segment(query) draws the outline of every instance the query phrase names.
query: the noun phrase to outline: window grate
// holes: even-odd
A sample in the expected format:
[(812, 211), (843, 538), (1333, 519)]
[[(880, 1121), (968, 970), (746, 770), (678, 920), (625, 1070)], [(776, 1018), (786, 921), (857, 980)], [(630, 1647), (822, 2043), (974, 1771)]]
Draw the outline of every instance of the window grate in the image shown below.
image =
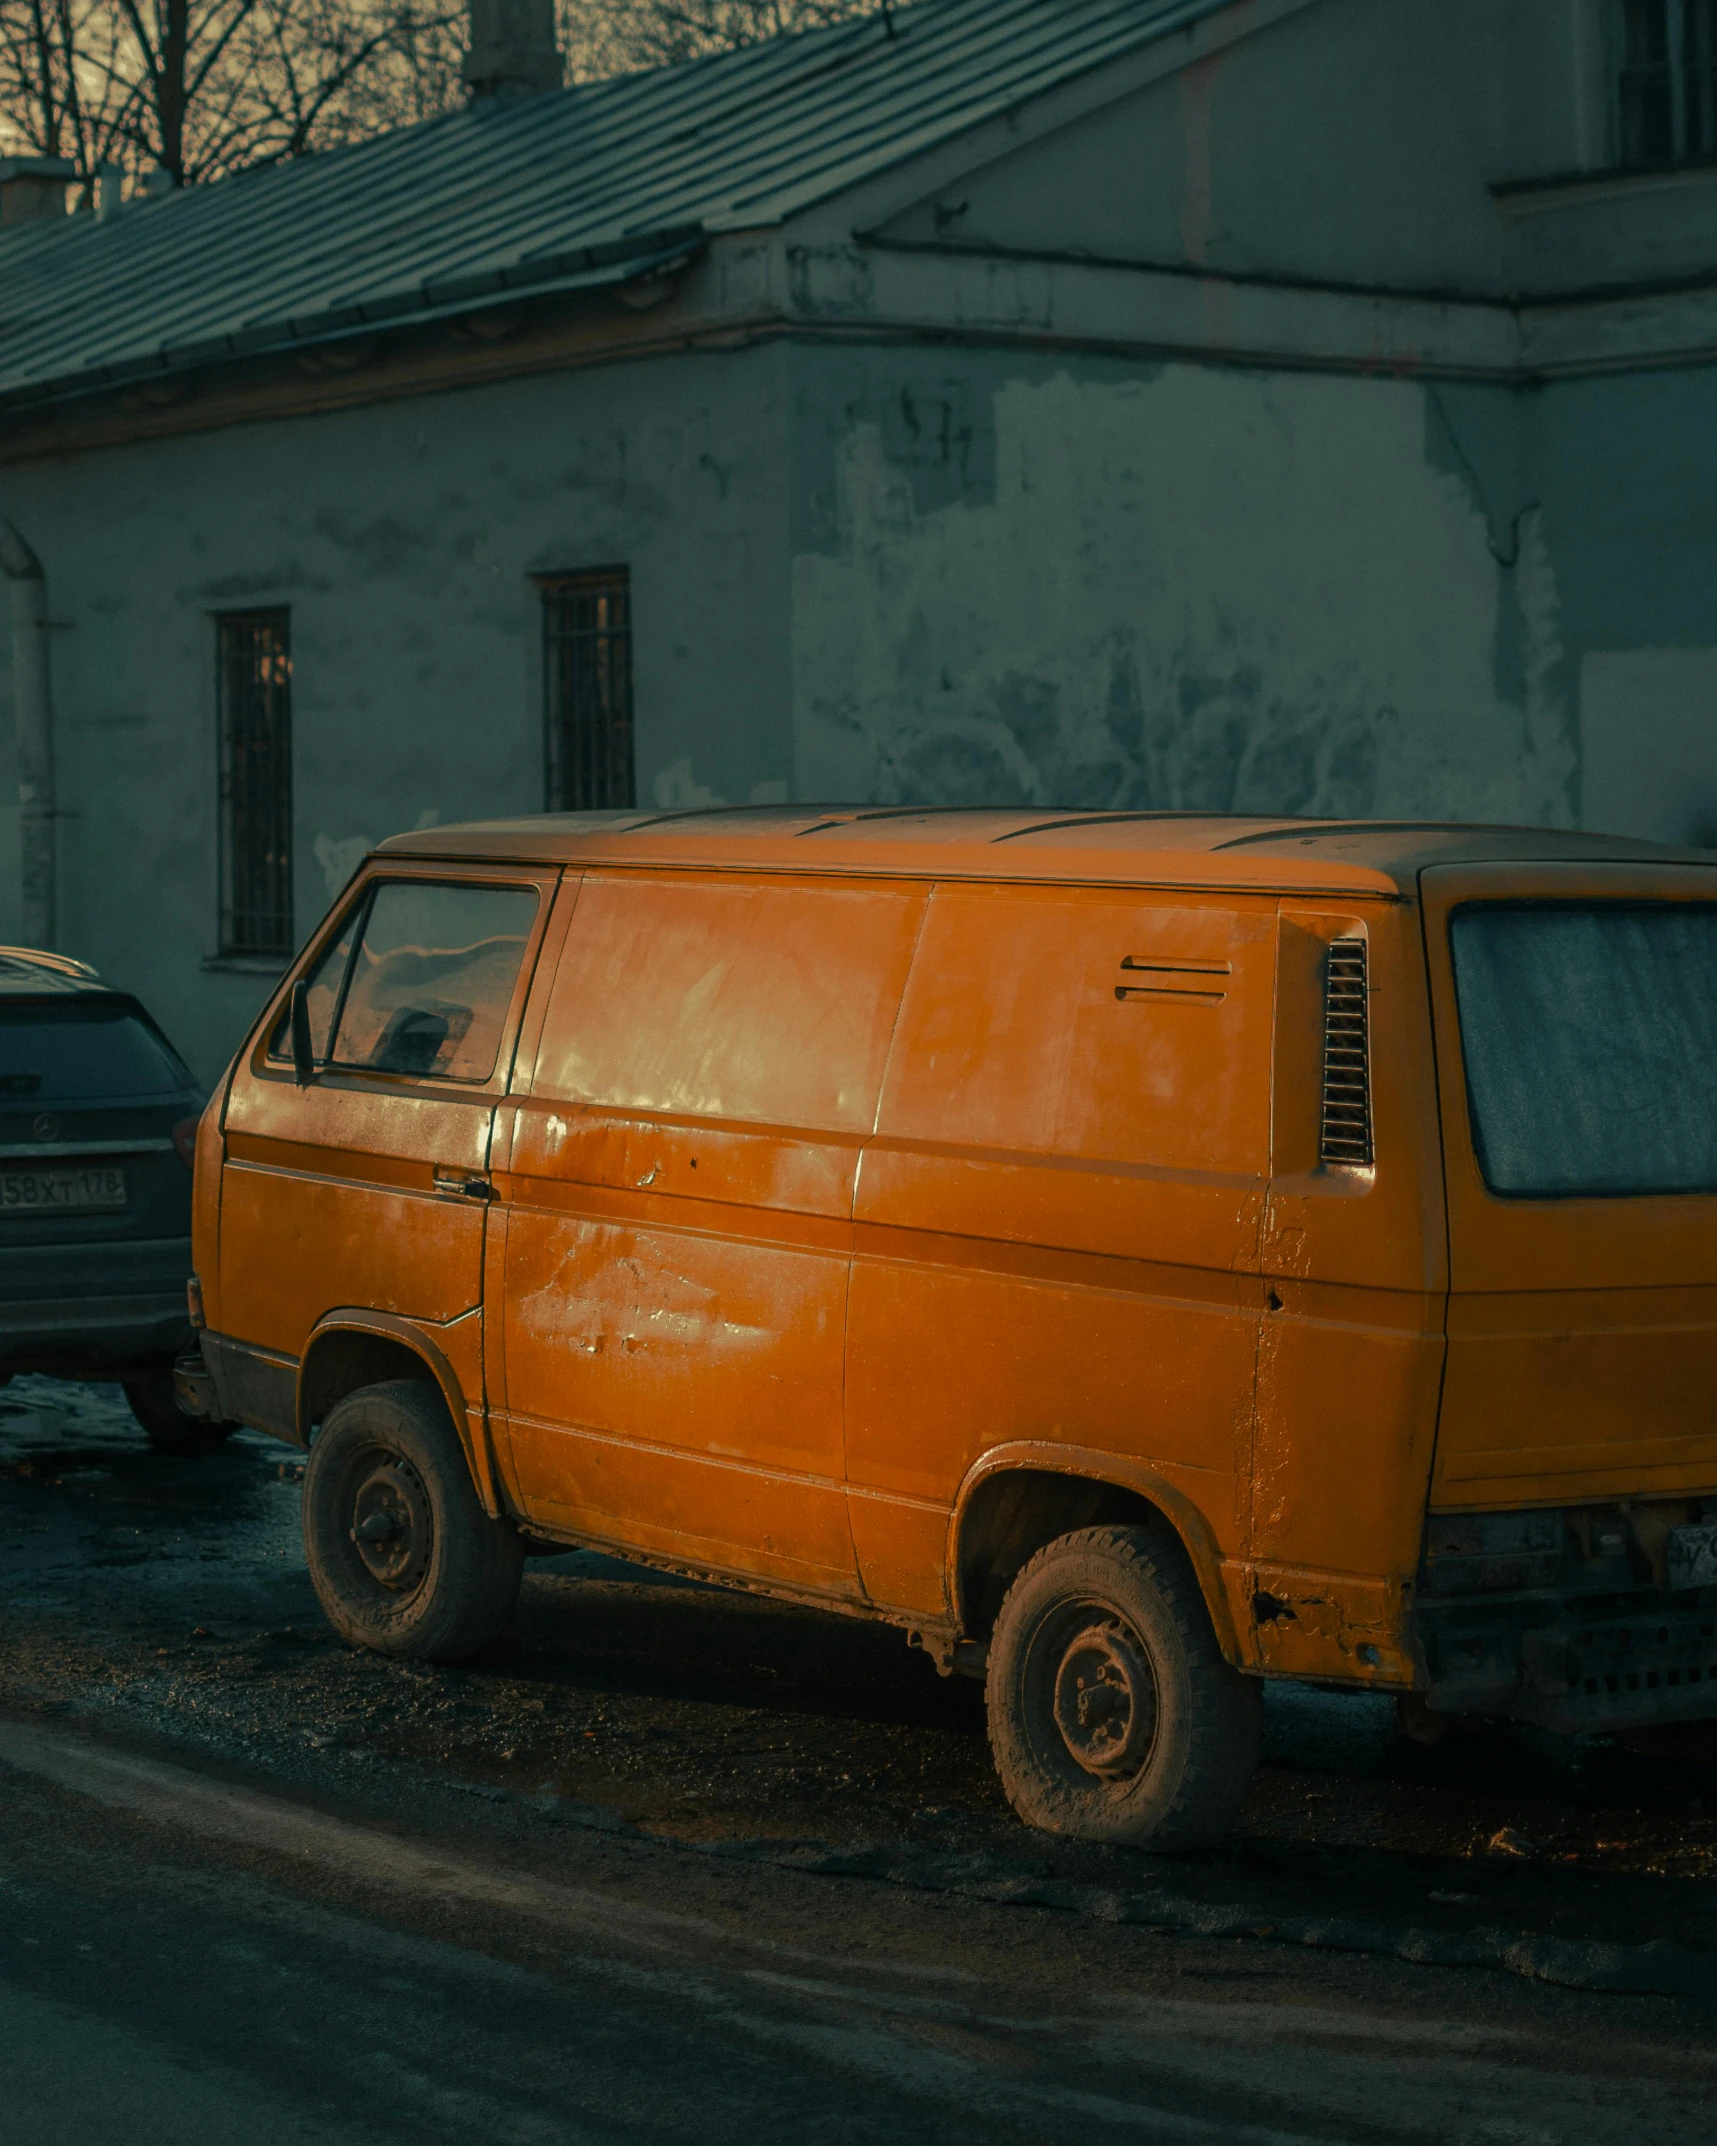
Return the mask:
[(1707, 161), (1717, 157), (1717, 0), (1621, 0), (1618, 88), (1620, 160), (1625, 167), (1646, 168)]
[(545, 702), (546, 794), (550, 810), (595, 810), (631, 807), (636, 803), (629, 575), (624, 567), (542, 579)]
[(291, 727), (291, 657), (287, 610), (220, 615), (217, 626), (220, 804), (220, 953), (225, 956), (285, 958), (293, 951)]
[(1334, 940), (1328, 950), (1325, 986), (1325, 1022), (1320, 1144), (1320, 1160), (1326, 1164), (1370, 1166), (1374, 1159), (1369, 1057), (1368, 948), (1364, 938), (1350, 937)]

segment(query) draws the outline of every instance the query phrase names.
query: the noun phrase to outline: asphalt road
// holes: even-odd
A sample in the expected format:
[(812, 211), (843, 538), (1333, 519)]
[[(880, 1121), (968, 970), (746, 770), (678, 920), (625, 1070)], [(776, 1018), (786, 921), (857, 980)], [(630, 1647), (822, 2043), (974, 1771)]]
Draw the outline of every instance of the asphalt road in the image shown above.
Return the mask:
[(1706, 1758), (1482, 1735), (1428, 1753), (1400, 1743), (1373, 1701), (1273, 1693), (1266, 1769), (1231, 1848), (1175, 1861), (1043, 1841), (1014, 1826), (990, 1776), (975, 1688), (942, 1681), (891, 1632), (647, 1578), (588, 1557), (544, 1561), (529, 1573), (516, 1647), (459, 1670), (425, 1670), (348, 1653), (320, 1626), (295, 1542), (295, 1456), (248, 1435), (216, 1459), (167, 1463), (148, 1453), (111, 1392), (21, 1381), (0, 1395), (0, 2137), (10, 2146), (281, 2141), (889, 2140), (1432, 2141), (1514, 2146), (1710, 2141), (1717, 2074), (1717, 1904)]

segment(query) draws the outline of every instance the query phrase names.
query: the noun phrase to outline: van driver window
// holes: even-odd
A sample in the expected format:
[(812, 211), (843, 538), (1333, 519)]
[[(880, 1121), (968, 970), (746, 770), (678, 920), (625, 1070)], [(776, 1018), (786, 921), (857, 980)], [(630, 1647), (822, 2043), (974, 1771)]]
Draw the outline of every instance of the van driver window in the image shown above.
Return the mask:
[[(306, 975), (313, 1062), (320, 1065), (327, 1061), (331, 1026), (362, 907), (361, 903), (354, 905), (338, 937)], [(268, 1055), (271, 1060), (285, 1062), (291, 1061), (290, 1010), (282, 1012), (270, 1036)]]
[(486, 1081), (494, 1071), (507, 1012), (536, 912), (537, 895), (532, 889), (383, 881), (372, 896), (346, 985), (332, 1056), (334, 1065), (456, 1081)]

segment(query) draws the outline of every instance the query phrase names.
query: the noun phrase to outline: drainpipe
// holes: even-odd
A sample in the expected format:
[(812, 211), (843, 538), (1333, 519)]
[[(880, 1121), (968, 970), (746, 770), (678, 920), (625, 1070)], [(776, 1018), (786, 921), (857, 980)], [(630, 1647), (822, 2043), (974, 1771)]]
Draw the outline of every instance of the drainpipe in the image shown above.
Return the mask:
[(24, 944), (49, 950), (54, 944), (56, 875), (51, 686), (46, 581), (40, 560), (10, 520), (0, 514), (0, 571), (10, 580), (14, 714), (19, 780), (21, 855), (22, 935)]

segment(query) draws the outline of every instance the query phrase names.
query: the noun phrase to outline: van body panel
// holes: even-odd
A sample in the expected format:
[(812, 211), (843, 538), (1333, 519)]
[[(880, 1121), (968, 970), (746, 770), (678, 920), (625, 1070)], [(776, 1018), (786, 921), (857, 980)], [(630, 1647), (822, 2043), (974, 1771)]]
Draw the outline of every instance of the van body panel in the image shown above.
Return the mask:
[[(1217, 1637), (1226, 1658), (1239, 1665), (1244, 1657), (1231, 1605), (1243, 1601), (1248, 1625), (1251, 1617), (1249, 1594), (1243, 1596), (1233, 1577), (1244, 1568), (1226, 1565), (1197, 1493), (1204, 1487), (1193, 1473), (1180, 1480), (1127, 1457), (1057, 1442), (1018, 1441), (1001, 1444), (986, 1452), (968, 1473), (957, 1494), (950, 1526), (946, 1562), (950, 1575), (959, 1575), (977, 1494), (998, 1477), (1023, 1473), (1064, 1475), (1111, 1482), (1147, 1497), (1169, 1520), (1187, 1552), (1211, 1606)], [(953, 1615), (969, 1626), (976, 1623), (980, 1604), (956, 1588), (949, 1599)]]
[[(939, 885), (931, 898), (891, 1051), (873, 1140), (865, 1149), (855, 1202), (856, 1255), (847, 1328), (847, 1463), (860, 1568), (874, 1598), (921, 1611), (947, 1599), (939, 1532), (969, 1471), (999, 1442), (1059, 1443), (1195, 1475), (1221, 1550), (1238, 1547), (1261, 1294), (1256, 1281), (1269, 1141), (1269, 1033), (1275, 915), (1270, 904), (1185, 902), (1137, 892)], [(1019, 1244), (1036, 1247), (1035, 1272), (1008, 1254)]]
[(1679, 865), (1588, 863), (1487, 868), (1439, 867), (1425, 872), (1425, 923), (1442, 1105), (1451, 1255), (1449, 1353), (1430, 1502), (1435, 1510), (1496, 1509), (1717, 1488), (1717, 1195), (1523, 1198), (1498, 1196), (1484, 1182), (1471, 1121), (1450, 942), (1450, 918), (1470, 902), (1707, 902), (1717, 899), (1717, 870)]
[(637, 1539), (644, 1547), (822, 1584), (853, 1572), (841, 1466), (840, 1324), (845, 1258), (579, 1218), (560, 1219), (523, 1203), (507, 1218), (505, 1362), (513, 1471), (530, 1517)]
[(999, 1443), (1066, 1446), (1139, 1463), (1182, 1485), (1207, 1515), (1223, 1551), (1237, 1547), (1242, 1526), (1235, 1489), (1248, 1455), (1257, 1309), (1236, 1288), (1228, 1304), (1048, 1282), (1010, 1274), (877, 1259), (862, 1253), (855, 1263), (848, 1326), (847, 1437), (853, 1530), (868, 1591), (882, 1604), (928, 1612), (945, 1605), (944, 1539), (959, 1483)]
[(1409, 1585), (1395, 1579), (1254, 1561), (1247, 1568), (1245, 1614), (1254, 1640), (1251, 1662), (1260, 1673), (1375, 1686), (1386, 1689), (1412, 1688), (1417, 1668), (1404, 1632), (1404, 1604)]
[[(1272, 1106), (1272, 1169), (1263, 1263), (1269, 1293), (1260, 1335), (1247, 1545), (1254, 1560), (1259, 1664), (1295, 1673), (1411, 1681), (1399, 1634), (1402, 1599), (1417, 1568), (1436, 1433), (1447, 1279), (1440, 1144), (1421, 933), (1415, 912), (1404, 905), (1281, 903)], [(1320, 1160), (1325, 972), (1332, 944), (1360, 938), (1366, 946), (1373, 1166), (1327, 1165)]]
[(1587, 1500), (1708, 1489), (1717, 1481), (1717, 1290), (1664, 1287), (1630, 1290), (1517, 1290), (1453, 1296), (1449, 1316), (1449, 1355), (1434, 1502), (1438, 1509)]
[(484, 1389), (483, 1322), (476, 1310), (442, 1326), (431, 1326), (362, 1307), (339, 1307), (325, 1315), (313, 1332), (295, 1376), (296, 1434), (300, 1444), (308, 1444), (318, 1417), (318, 1392), (328, 1360), (354, 1341), (373, 1336), (404, 1345), (434, 1378), (466, 1451), (481, 1503), (492, 1517), (500, 1511), (493, 1456), (482, 1399)]
[(641, 1547), (826, 1592), (859, 1594), (845, 1484), (842, 1378), (854, 1183), (925, 902), (922, 889), (594, 872), (585, 874), (549, 997), (528, 1096), (518, 1104), (501, 1191), (506, 1207), (504, 1354), (511, 1465), (524, 1513), (546, 1524), (635, 1538)]
[(480, 1303), (484, 1210), (470, 1202), (435, 1191), (437, 1170), (481, 1174), (486, 1165), (492, 1096), (438, 1097), (332, 1079), (300, 1092), (289, 1076), (258, 1067), (237, 1082), (229, 1110), (221, 1235), (222, 1314), (235, 1338), (297, 1356), (325, 1310), (347, 1303), (442, 1323)]

